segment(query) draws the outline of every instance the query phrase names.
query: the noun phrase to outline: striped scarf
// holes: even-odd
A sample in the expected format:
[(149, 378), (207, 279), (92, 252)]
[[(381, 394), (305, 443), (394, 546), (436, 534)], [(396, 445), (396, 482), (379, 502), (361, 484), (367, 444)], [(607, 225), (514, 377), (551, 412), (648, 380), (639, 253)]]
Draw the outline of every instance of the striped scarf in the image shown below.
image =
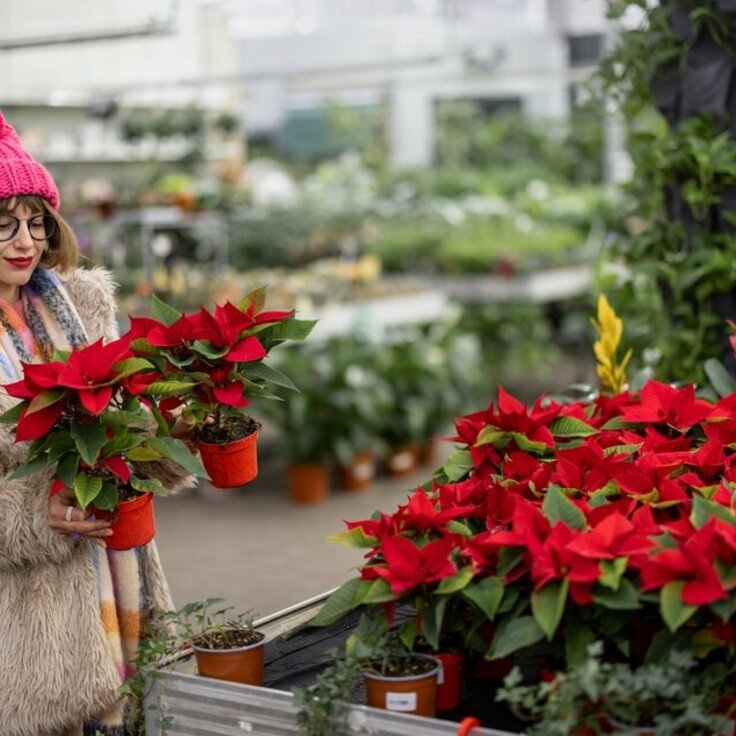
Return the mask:
[[(0, 298), (0, 368), (11, 382), (22, 377), (22, 362), (31, 363), (51, 361), (55, 349), (80, 348), (88, 344), (88, 338), (79, 314), (55, 271), (36, 269), (27, 285), (21, 288), (21, 306), (17, 309)], [(132, 674), (132, 664), (138, 647), (146, 600), (142, 553), (140, 548), (123, 551), (108, 550), (90, 542), (89, 546), (92, 562), (97, 578), (101, 619), (109, 649), (122, 683)], [(90, 728), (105, 735), (123, 734), (123, 703), (118, 704), (100, 718), (98, 723), (85, 725), (85, 732)]]

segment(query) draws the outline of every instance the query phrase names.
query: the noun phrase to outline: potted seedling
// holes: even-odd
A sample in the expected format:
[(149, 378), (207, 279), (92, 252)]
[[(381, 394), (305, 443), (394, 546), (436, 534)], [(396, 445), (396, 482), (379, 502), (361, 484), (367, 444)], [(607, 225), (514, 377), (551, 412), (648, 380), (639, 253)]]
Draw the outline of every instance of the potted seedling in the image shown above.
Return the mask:
[(188, 472), (203, 476), (205, 471), (184, 444), (161, 429), (154, 435), (152, 417), (137, 395), (140, 377), (154, 368), (150, 362), (132, 355), (129, 335), (104, 345), (101, 339), (86, 347), (68, 352), (57, 352), (55, 360), (39, 364), (24, 364), (24, 378), (3, 388), (20, 402), (1, 416), (0, 421), (15, 425), (15, 441), (30, 441), (27, 460), (12, 473), (14, 478), (51, 469), (51, 495), (66, 489), (72, 489), (81, 508), (93, 507), (97, 516), (113, 514), (112, 536), (105, 540), (110, 549), (126, 549), (148, 543), (155, 534), (151, 495), (165, 491), (161, 481), (146, 476), (146, 462), (171, 459)]
[(132, 347), (137, 355), (145, 358), (156, 366), (158, 373), (144, 392), (156, 399), (163, 416), (170, 421), (178, 414), (193, 430), (192, 438), (196, 443), (205, 466), (214, 485), (223, 488), (237, 487), (253, 480), (258, 475), (256, 445), (260, 424), (244, 411), (252, 396), (275, 398), (269, 388), (275, 384), (296, 391), (296, 386), (282, 373), (263, 363), (271, 349), (287, 340), (304, 340), (316, 322), (296, 319), (293, 311), (264, 311), (265, 286), (250, 293), (238, 304), (218, 305), (213, 314), (204, 308), (193, 314), (183, 314), (156, 298), (152, 300), (151, 317), (131, 317)]
[(232, 606), (223, 606), (223, 598), (209, 598), (203, 601), (190, 602), (177, 611), (163, 614), (160, 623), (164, 626), (173, 626), (176, 632), (175, 641), (179, 649), (188, 645), (193, 650), (200, 676), (259, 686), (263, 684), (265, 635), (253, 627), (253, 616), (250, 612), (235, 614)]

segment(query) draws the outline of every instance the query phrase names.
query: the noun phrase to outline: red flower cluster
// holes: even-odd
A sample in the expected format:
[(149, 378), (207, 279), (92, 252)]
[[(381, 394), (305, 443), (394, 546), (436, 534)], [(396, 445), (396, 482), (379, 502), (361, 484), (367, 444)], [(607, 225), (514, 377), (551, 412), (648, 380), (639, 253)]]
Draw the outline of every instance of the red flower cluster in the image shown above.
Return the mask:
[[(487, 409), (457, 419), (455, 441), (463, 446), (452, 453), (442, 472), (391, 515), (350, 523), (339, 541), (370, 548), (357, 585), (353, 580), (349, 608), (367, 602), (413, 602), (419, 612), (437, 618), (451, 597), (459, 596), (497, 626), (489, 656), (502, 656), (544, 638), (562, 637), (568, 651), (602, 637), (624, 650), (631, 632), (625, 628), (637, 619), (647, 619), (662, 630), (685, 632), (713, 645), (734, 644), (733, 628), (726, 624), (736, 611), (736, 395), (714, 403), (698, 398), (691, 386), (677, 388), (650, 380), (638, 395), (625, 393), (588, 402), (561, 403), (538, 401), (530, 409), (502, 390)], [(333, 604), (328, 600), (321, 618), (329, 620)]]

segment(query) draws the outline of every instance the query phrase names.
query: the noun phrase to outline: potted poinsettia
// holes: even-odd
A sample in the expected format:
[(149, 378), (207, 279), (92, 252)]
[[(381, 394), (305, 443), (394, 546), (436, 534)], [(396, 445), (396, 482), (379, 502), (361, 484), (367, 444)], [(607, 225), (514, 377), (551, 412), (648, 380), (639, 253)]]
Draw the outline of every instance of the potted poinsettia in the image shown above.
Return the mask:
[(237, 305), (230, 303), (216, 306), (214, 314), (203, 307), (197, 313), (181, 313), (154, 297), (150, 317), (131, 317), (132, 351), (155, 365), (157, 374), (148, 376), (144, 393), (156, 399), (164, 417), (170, 419), (178, 413), (193, 429), (193, 437), (212, 482), (218, 487), (237, 487), (254, 479), (257, 474), (256, 445), (260, 424), (244, 412), (252, 395), (274, 398), (269, 389), (272, 384), (296, 390), (292, 380), (264, 363), (271, 349), (287, 340), (304, 340), (316, 322), (296, 318), (293, 311), (263, 311), (266, 293), (263, 287), (250, 293)]
[[(469, 604), (474, 609), (466, 642), (490, 660), (531, 655), (546, 659), (548, 670), (585, 664), (590, 643), (600, 640), (606, 659), (624, 659), (634, 666), (662, 656), (670, 648), (694, 652), (703, 664), (735, 661), (736, 657), (736, 394), (714, 401), (700, 398), (692, 385), (677, 387), (650, 380), (636, 393), (625, 386), (625, 361), (615, 357), (621, 341), (621, 321), (602, 303), (596, 323), (602, 335), (596, 346), (602, 390), (590, 398), (571, 400), (540, 398), (529, 407), (504, 391), (483, 410), (456, 419), (455, 449), (442, 470), (394, 513), (350, 523), (339, 541), (369, 550), (357, 578), (348, 581), (329, 598), (314, 623), (327, 625), (357, 607), (393, 609), (400, 604), (414, 607), (416, 621), (407, 625), (436, 643), (455, 604)], [(729, 682), (720, 683), (727, 696)]]
[(145, 477), (145, 463), (168, 458), (194, 474), (204, 475), (204, 471), (183, 443), (165, 434), (153, 434), (151, 413), (136, 394), (139, 378), (154, 367), (145, 360), (132, 355), (129, 335), (106, 344), (101, 340), (81, 349), (57, 353), (58, 359), (40, 364), (25, 364), (23, 379), (3, 387), (8, 394), (20, 400), (16, 406), (3, 414), (0, 421), (15, 424), (15, 441), (30, 441), (27, 458), (13, 473), (16, 478), (48, 468), (53, 472), (52, 495), (65, 488), (72, 489), (81, 508), (93, 506), (98, 514), (114, 513), (113, 536), (106, 541), (109, 548), (125, 549), (147, 543), (154, 535), (152, 495), (165, 490), (159, 479)]

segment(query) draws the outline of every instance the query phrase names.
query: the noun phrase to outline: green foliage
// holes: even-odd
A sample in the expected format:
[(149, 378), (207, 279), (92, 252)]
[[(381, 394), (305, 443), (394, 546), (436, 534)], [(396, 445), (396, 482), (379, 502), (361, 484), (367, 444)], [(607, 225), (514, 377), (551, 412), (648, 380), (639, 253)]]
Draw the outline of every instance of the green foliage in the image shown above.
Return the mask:
[(729, 674), (733, 675), (733, 668), (722, 664), (703, 666), (688, 653), (672, 650), (663, 661), (632, 668), (625, 664), (602, 660), (602, 644), (597, 642), (588, 646), (588, 657), (565, 673), (558, 673), (553, 681), (524, 685), (520, 670), (516, 668), (505, 678), (503, 687), (497, 692), (497, 701), (506, 702), (518, 716), (536, 721), (525, 732), (532, 736), (566, 736), (580, 728), (591, 734), (609, 733), (612, 723), (616, 722), (616, 732), (635, 734), (639, 728), (651, 728), (655, 736), (718, 734), (726, 722), (725, 717), (714, 713), (719, 697), (726, 692)]
[[(628, 126), (628, 142), (635, 169), (627, 190), (630, 214), (626, 228), (614, 243), (613, 255), (623, 260), (632, 272), (632, 278), (615, 292), (609, 291), (627, 325), (641, 341), (633, 343), (637, 355), (646, 347), (655, 348), (658, 354), (654, 370), (662, 380), (704, 380), (703, 365), (708, 358), (722, 358), (728, 350), (723, 336), (725, 316), (733, 309), (733, 304), (718, 305), (728, 296), (736, 279), (736, 246), (729, 194), (736, 183), (736, 142), (726, 129), (728, 122), (709, 112), (697, 113), (672, 126), (654, 107), (656, 89), (679, 81), (695, 38), (708, 37), (731, 56), (736, 38), (727, 18), (712, 1), (682, 0), (674, 9), (664, 3), (646, 8), (636, 0), (609, 0), (609, 12), (619, 18), (628, 8), (638, 8), (644, 19), (639, 27), (622, 31), (617, 45), (601, 65), (599, 79), (605, 92), (620, 105)], [(692, 28), (688, 35), (679, 35), (669, 25), (670, 12), (685, 13)]]

